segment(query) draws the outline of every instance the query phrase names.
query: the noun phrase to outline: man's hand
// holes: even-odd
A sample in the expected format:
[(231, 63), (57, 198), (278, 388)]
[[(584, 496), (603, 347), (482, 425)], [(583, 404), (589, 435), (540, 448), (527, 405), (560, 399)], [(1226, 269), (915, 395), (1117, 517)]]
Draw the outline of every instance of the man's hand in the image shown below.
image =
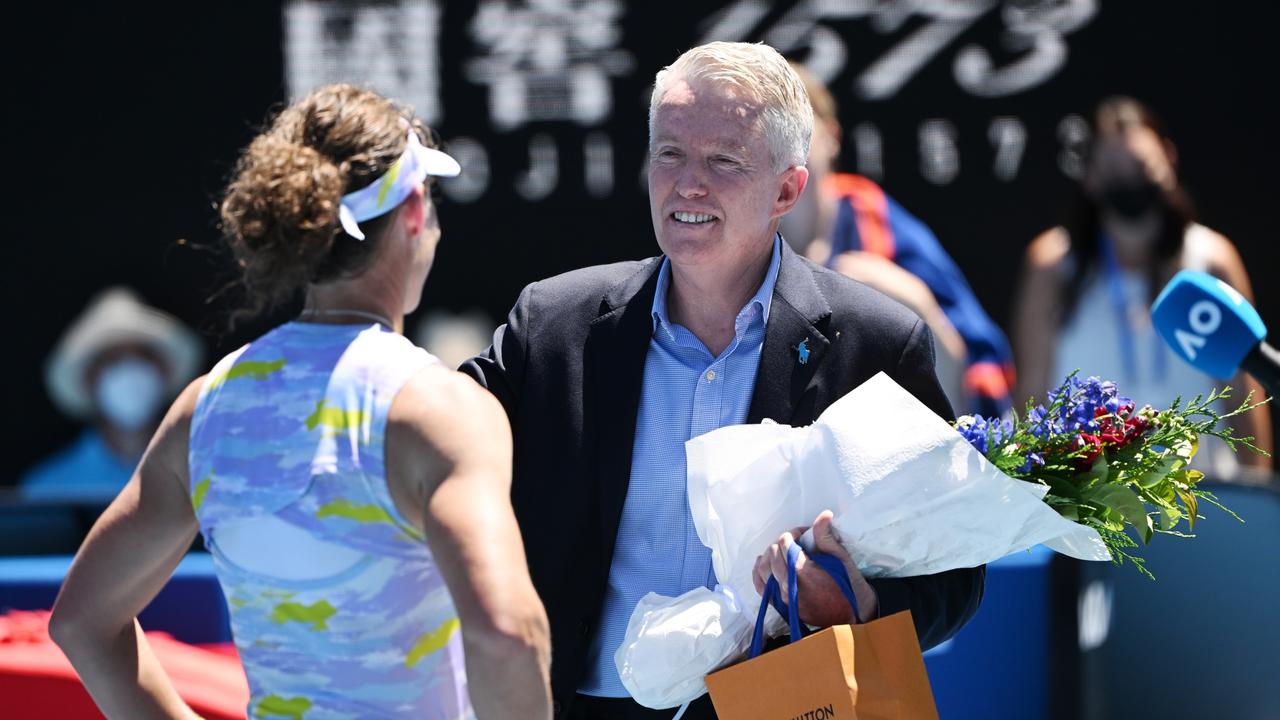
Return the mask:
[[(832, 577), (824, 569), (809, 561), (803, 550), (796, 563), (800, 620), (810, 625), (824, 627), (854, 622), (852, 609)], [(831, 523), (833, 515), (829, 510), (821, 513), (813, 523), (814, 546), (817, 552), (838, 557), (846, 568), (859, 606), (859, 613), (864, 623), (878, 616), (878, 602), (875, 592), (859, 571), (846, 550), (837, 539), (837, 532)], [(770, 575), (776, 578), (785, 598), (788, 591), (787, 553), (789, 548), (808, 528), (798, 527), (784, 533), (757, 558), (753, 578), (757, 591), (763, 594)]]

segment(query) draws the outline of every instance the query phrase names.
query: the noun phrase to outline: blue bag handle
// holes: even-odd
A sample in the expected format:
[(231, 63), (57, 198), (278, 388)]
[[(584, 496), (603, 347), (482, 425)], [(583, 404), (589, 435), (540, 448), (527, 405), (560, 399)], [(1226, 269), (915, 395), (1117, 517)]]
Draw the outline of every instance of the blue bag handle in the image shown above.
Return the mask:
[[(798, 615), (798, 586), (796, 572), (796, 563), (802, 551), (798, 544), (792, 543), (788, 549), (788, 604), (783, 604), (780, 597), (781, 593), (777, 580), (771, 575), (767, 583), (758, 614), (748, 654), (748, 659), (757, 657), (762, 652), (764, 637), (764, 624), (768, 607), (772, 604), (782, 616), (788, 618), (790, 629), (790, 642), (795, 642), (804, 637)], [(850, 604), (856, 624), (862, 623), (857, 601), (843, 562), (831, 555), (814, 553), (807, 556), (831, 576)]]

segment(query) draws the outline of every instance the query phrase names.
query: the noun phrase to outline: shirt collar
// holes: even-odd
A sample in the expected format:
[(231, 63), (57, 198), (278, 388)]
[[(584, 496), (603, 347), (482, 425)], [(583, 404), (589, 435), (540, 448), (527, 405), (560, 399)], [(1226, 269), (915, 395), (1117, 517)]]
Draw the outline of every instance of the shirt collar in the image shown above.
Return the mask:
[[(745, 322), (750, 316), (750, 311), (753, 306), (758, 309), (762, 322), (767, 323), (774, 289), (779, 271), (781, 254), (781, 235), (776, 233), (770, 263), (764, 279), (760, 287), (738, 313), (735, 324), (740, 332)], [(670, 328), (672, 324), (668, 314), (667, 303), (667, 294), (670, 283), (671, 271), (669, 258), (663, 257), (651, 311), (655, 332), (660, 327)]]

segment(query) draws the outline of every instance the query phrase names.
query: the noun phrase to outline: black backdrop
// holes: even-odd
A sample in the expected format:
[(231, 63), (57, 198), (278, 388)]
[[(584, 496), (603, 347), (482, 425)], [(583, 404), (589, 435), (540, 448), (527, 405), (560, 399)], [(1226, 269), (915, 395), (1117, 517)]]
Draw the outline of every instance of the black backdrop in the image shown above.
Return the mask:
[[(441, 1), (420, 3), (170, 4), (160, 9), (36, 6), (10, 16), (7, 23), (6, 182), (3, 298), (7, 307), (5, 453), (0, 485), (73, 436), (76, 428), (51, 409), (40, 379), (42, 363), (59, 334), (95, 292), (110, 284), (127, 284), (203, 331), (213, 358), (229, 351), (281, 317), (226, 330), (227, 301), (208, 299), (231, 275), (217, 244), (214, 204), (233, 159), (271, 107), (287, 98), (300, 80), (391, 78), (392, 90), (413, 86), (413, 99), (457, 150), (489, 173), (478, 199), (462, 197), (478, 178), (454, 187), (440, 208), (445, 235), (422, 305), (458, 311), (475, 306), (500, 319), (525, 283), (577, 266), (655, 254), (641, 179), (649, 83), (657, 69), (703, 39), (767, 39), (831, 77), (847, 133), (843, 165), (878, 177), (890, 193), (934, 228), (993, 316), (1006, 325), (1022, 250), (1035, 234), (1060, 218), (1070, 192), (1071, 150), (1079, 117), (1103, 96), (1123, 91), (1145, 99), (1165, 118), (1179, 147), (1181, 175), (1198, 204), (1203, 221), (1235, 240), (1250, 272), (1263, 318), (1280, 324), (1280, 293), (1269, 277), (1278, 268), (1269, 219), (1277, 186), (1271, 26), (1248, 3), (947, 0), (795, 4), (762, 0), (710, 3), (547, 0), (537, 5)], [(322, 52), (303, 60), (308, 41)], [(391, 74), (351, 77), (381, 68)]]

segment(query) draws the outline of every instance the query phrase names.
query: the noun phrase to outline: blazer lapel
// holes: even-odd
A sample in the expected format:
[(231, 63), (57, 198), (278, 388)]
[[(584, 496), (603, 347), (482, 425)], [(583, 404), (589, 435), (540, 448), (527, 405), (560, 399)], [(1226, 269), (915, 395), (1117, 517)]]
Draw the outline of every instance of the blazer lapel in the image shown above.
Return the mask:
[(807, 424), (816, 419), (814, 399), (821, 389), (822, 376), (817, 372), (827, 353), (831, 341), (824, 332), (831, 314), (830, 307), (814, 280), (812, 268), (784, 242), (778, 277), (775, 286), (747, 423), (758, 423), (765, 417), (784, 424)]
[(609, 565), (630, 479), (633, 446), (647, 350), (652, 336), (652, 308), (661, 258), (654, 258), (603, 298), (599, 314), (589, 330), (584, 359), (585, 385), (593, 397), (583, 399), (591, 411), (587, 421), (593, 423), (596, 436), (596, 486), (600, 501), (600, 545), (606, 571)]

